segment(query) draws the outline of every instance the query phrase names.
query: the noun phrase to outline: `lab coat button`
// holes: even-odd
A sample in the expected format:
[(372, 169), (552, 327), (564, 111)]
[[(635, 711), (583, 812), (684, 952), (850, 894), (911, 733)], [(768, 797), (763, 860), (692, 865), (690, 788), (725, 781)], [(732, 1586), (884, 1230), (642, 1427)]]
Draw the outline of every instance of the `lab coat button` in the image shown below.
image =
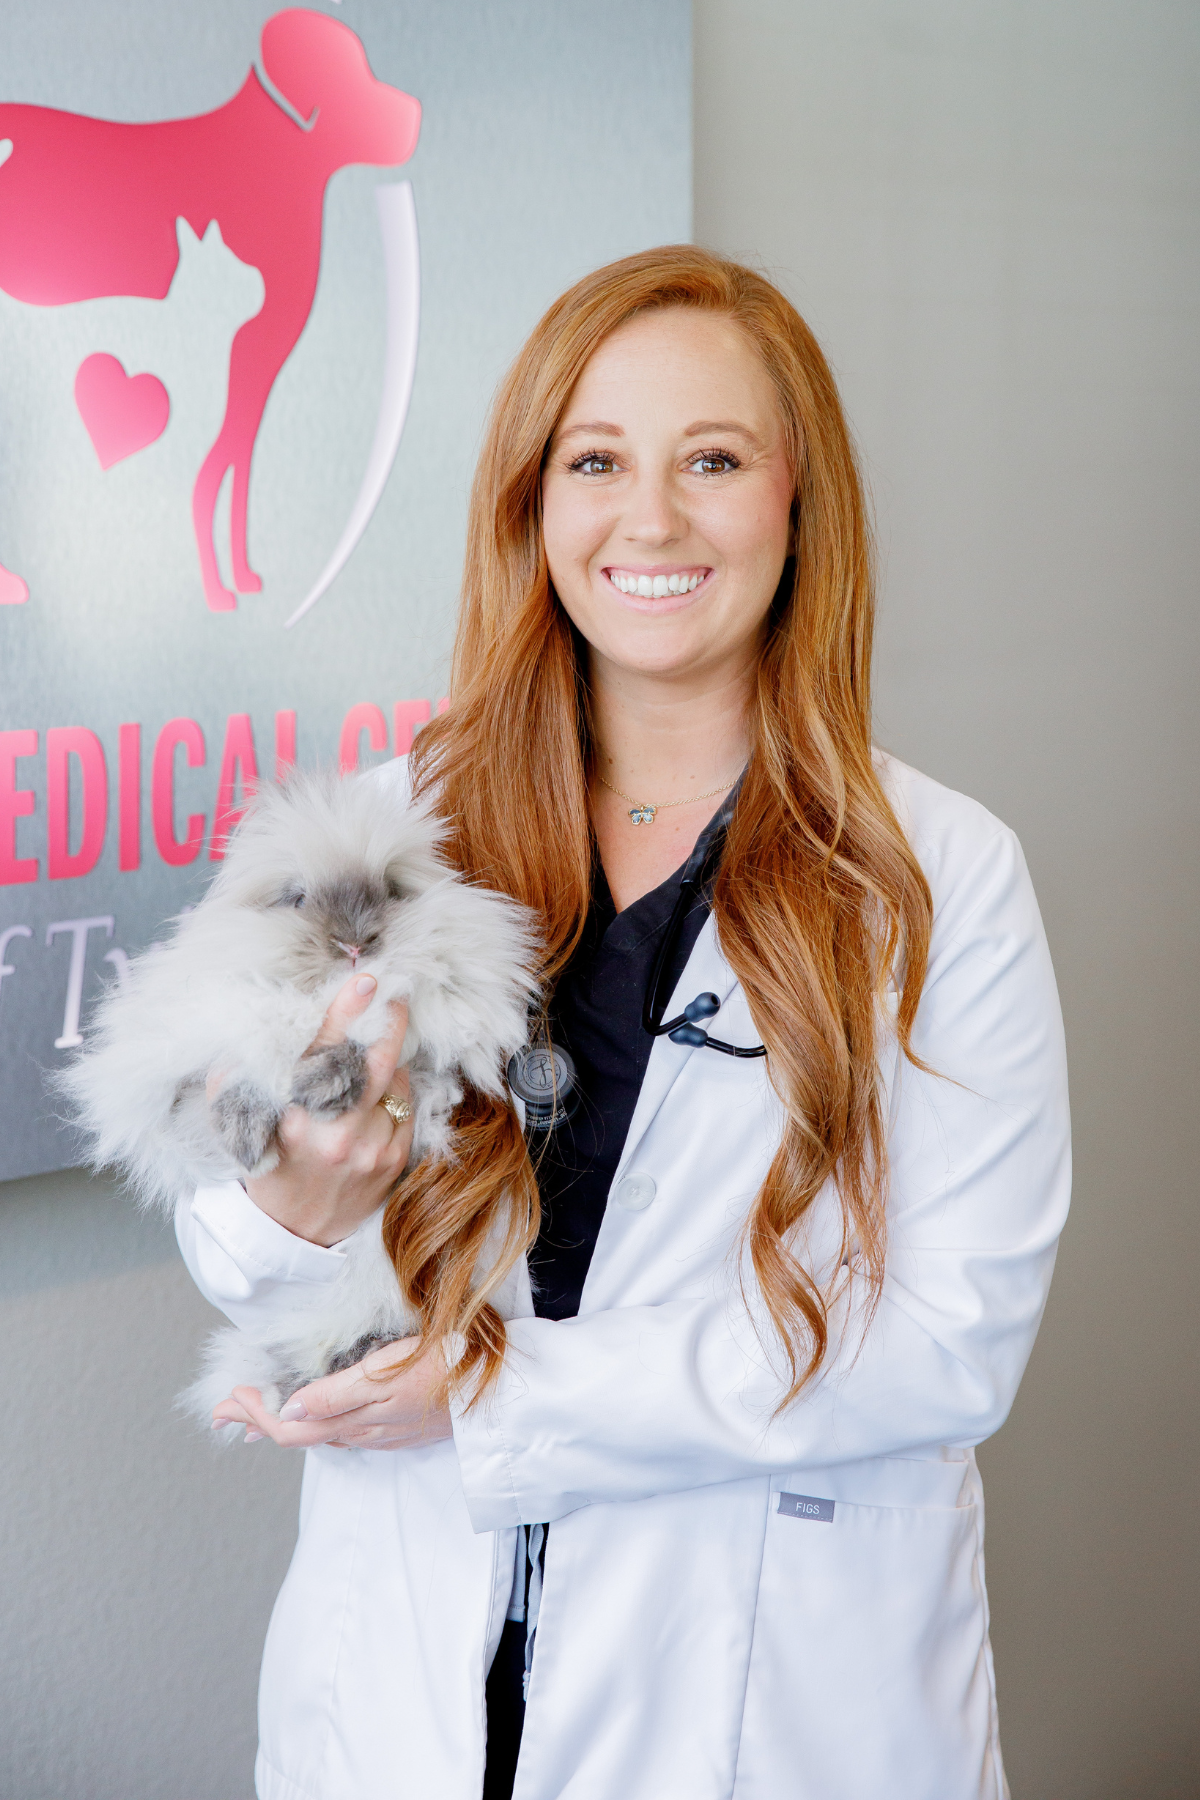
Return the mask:
[(648, 1207), (655, 1197), (656, 1183), (652, 1176), (646, 1173), (633, 1173), (622, 1178), (615, 1186), (613, 1193), (618, 1204), (628, 1211), (640, 1211)]

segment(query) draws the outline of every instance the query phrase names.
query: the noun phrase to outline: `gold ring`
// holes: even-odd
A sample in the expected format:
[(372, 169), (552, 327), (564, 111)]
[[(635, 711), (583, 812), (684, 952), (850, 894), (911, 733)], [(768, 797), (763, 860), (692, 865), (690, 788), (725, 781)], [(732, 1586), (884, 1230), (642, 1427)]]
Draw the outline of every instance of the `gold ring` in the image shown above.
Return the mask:
[(385, 1093), (378, 1102), (388, 1113), (396, 1126), (408, 1121), (412, 1115), (412, 1109), (408, 1100), (400, 1098), (389, 1093)]

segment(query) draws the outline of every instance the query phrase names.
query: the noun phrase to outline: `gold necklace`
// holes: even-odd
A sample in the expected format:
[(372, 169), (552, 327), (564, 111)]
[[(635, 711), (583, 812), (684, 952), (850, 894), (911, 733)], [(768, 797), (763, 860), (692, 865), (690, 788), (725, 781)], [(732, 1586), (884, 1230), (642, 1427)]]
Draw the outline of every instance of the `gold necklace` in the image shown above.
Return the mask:
[(662, 803), (640, 803), (605, 779), (597, 770), (597, 778), (610, 791), (631, 803), (629, 817), (633, 825), (653, 824), (658, 811), (693, 804), (703, 799), (726, 793), (733, 787), (736, 777), (716, 789), (686, 799)]

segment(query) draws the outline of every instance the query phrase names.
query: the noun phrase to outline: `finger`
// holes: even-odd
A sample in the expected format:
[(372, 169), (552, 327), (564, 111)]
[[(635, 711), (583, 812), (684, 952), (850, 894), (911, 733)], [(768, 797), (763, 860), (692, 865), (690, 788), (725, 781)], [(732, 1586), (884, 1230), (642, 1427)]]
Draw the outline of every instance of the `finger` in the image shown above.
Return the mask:
[(338, 1422), (308, 1421), (301, 1423), (283, 1422), (263, 1406), (257, 1390), (238, 1387), (233, 1390), (233, 1397), (241, 1406), (248, 1417), (251, 1430), (271, 1439), (282, 1448), (306, 1449), (325, 1443), (339, 1433), (341, 1426)]
[(309, 1419), (322, 1420), (338, 1418), (359, 1408), (377, 1396), (368, 1396), (359, 1369), (355, 1367), (321, 1379), (293, 1394), (281, 1410), (280, 1417), (285, 1423)]
[(288, 1109), (277, 1127), (276, 1136), (286, 1156), (315, 1158), (327, 1166), (346, 1168), (367, 1175), (378, 1173), (388, 1176), (398, 1173), (407, 1157), (406, 1143), (396, 1140), (397, 1126), (385, 1108), (377, 1104), (364, 1113), (358, 1105), (332, 1119), (316, 1116), (297, 1106)]
[(377, 983), (374, 977), (368, 974), (361, 974), (350, 978), (336, 994), (327, 1011), (321, 1026), (308, 1050), (344, 1041), (348, 1034), (348, 1028), (369, 1006), (375, 994)]
[(217, 1063), (209, 1072), (206, 1079), (206, 1101), (211, 1106), (217, 1094), (224, 1083), (229, 1070), (227, 1065), (223, 1063)]
[[(395, 1403), (385, 1399), (364, 1404), (328, 1418), (279, 1421), (279, 1428), (312, 1431), (318, 1434), (316, 1441), (352, 1443), (375, 1435), (381, 1431), (413, 1438), (421, 1436), (422, 1420), (420, 1409), (401, 1408), (399, 1418)], [(411, 1419), (403, 1416), (410, 1409), (412, 1413)]]
[(398, 1153), (412, 1133), (411, 1125), (399, 1125), (386, 1108), (376, 1103), (358, 1129), (358, 1144), (364, 1170), (385, 1170), (398, 1175), (401, 1164)]
[(407, 1098), (409, 1089), (408, 1071), (398, 1066), (408, 1025), (408, 1009), (405, 1003), (393, 1000), (388, 1006), (389, 1024), (383, 1035), (372, 1045), (367, 1054), (369, 1079), (360, 1104), (364, 1109), (376, 1105), (384, 1092), (392, 1091), (402, 1098)]
[(212, 1429), (218, 1429), (231, 1424), (250, 1425), (251, 1421), (249, 1416), (241, 1406), (231, 1396), (214, 1407), (212, 1414)]
[(409, 1100), (411, 1095), (411, 1084), (409, 1070), (403, 1065), (394, 1066), (389, 1077), (385, 1080), (375, 1103), (388, 1095), (402, 1101)]
[[(415, 1338), (383, 1346), (354, 1367), (319, 1379), (293, 1394), (282, 1410), (280, 1417), (286, 1422), (308, 1419), (320, 1420), (336, 1417), (383, 1402), (381, 1377), (398, 1364), (419, 1356), (420, 1340)], [(388, 1388), (389, 1399), (395, 1397), (395, 1381)]]
[[(255, 1422), (243, 1401), (238, 1399), (232, 1393), (214, 1407), (212, 1413), (212, 1428), (217, 1429), (228, 1424), (237, 1424), (252, 1426)], [(234, 1391), (246, 1396), (251, 1396), (261, 1406), (261, 1392), (253, 1387)]]

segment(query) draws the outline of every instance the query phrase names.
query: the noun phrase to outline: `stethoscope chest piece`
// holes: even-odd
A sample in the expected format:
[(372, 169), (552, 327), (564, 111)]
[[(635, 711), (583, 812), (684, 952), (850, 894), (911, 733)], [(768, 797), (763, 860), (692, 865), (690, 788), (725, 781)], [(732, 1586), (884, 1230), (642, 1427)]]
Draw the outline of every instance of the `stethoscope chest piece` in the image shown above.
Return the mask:
[(524, 1104), (526, 1127), (538, 1131), (554, 1129), (572, 1115), (578, 1106), (580, 1098), (577, 1074), (572, 1058), (562, 1047), (552, 1042), (528, 1047), (512, 1056), (506, 1069), (509, 1088)]

